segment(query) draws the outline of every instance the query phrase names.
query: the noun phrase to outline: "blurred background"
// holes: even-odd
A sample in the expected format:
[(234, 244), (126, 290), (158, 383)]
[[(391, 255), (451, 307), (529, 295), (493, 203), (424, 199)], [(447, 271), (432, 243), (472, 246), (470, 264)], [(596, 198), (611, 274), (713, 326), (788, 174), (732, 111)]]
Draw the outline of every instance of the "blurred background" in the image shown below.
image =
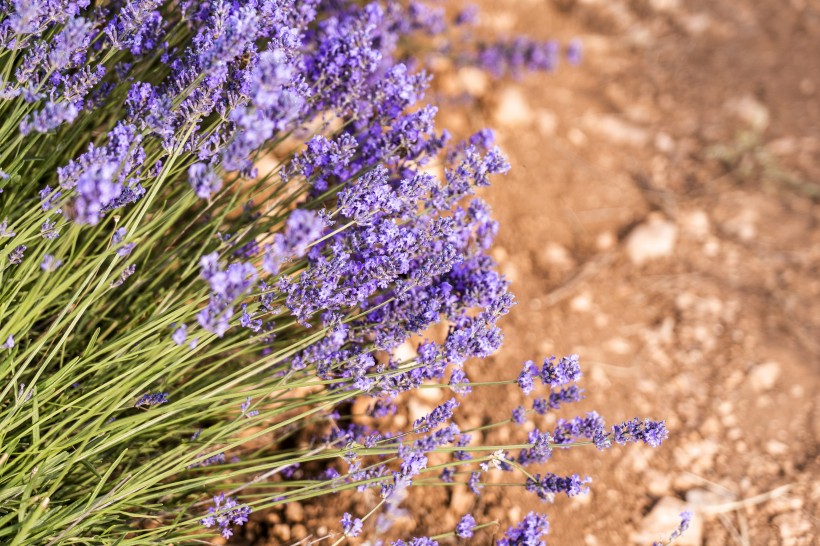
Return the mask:
[[(481, 2), (480, 28), (494, 35), (527, 35), (537, 39), (582, 40), (584, 53), (580, 67), (560, 66), (556, 72), (495, 82), (473, 69), (442, 70), (437, 84), (449, 94), (468, 93), (478, 98), (478, 109), (441, 108), (441, 125), (465, 133), (486, 126), (493, 127), (513, 169), (484, 193), (502, 227), (494, 253), (520, 302), (502, 324), (507, 339), (502, 350), (471, 376), (475, 382), (517, 374), (523, 360), (580, 353), (587, 399), (557, 414), (566, 418), (594, 408), (612, 422), (639, 416), (667, 419), (671, 439), (658, 450), (626, 445), (601, 454), (592, 448), (556, 453), (551, 471), (591, 475), (591, 494), (543, 506), (535, 497), (507, 488), (487, 488), (479, 499), (459, 489), (416, 499), (432, 503), (428, 519), (416, 522), (415, 530), (451, 528), (464, 512), (505, 521), (538, 509), (551, 516), (550, 545), (650, 544), (673, 529), (687, 504), (697, 512), (692, 528), (676, 545), (807, 545), (820, 543), (820, 409), (820, 207), (820, 3), (810, 0), (494, 0)], [(499, 388), (466, 398), (459, 416), (476, 426), (525, 402), (516, 388)], [(488, 434), (483, 441), (499, 444), (509, 440), (504, 432)], [(433, 504), (444, 501), (452, 508), (444, 519)]]

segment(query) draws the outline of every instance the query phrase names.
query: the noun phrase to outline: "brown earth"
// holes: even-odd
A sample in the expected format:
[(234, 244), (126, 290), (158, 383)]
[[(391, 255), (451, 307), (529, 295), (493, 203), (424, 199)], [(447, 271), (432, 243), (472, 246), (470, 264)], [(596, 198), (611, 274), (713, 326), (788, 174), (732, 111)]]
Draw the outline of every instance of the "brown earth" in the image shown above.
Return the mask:
[[(517, 375), (521, 361), (571, 353), (581, 354), (587, 400), (558, 413), (566, 418), (595, 408), (611, 422), (642, 416), (666, 419), (671, 438), (659, 449), (630, 446), (599, 452), (592, 448), (556, 453), (551, 472), (589, 474), (593, 479), (590, 495), (546, 505), (520, 489), (486, 487), (480, 499), (462, 490), (416, 490), (406, 502), (417, 518), (403, 525), (409, 536), (449, 532), (464, 512), (502, 525), (478, 532), (474, 544), (490, 544), (510, 522), (531, 510), (545, 511), (551, 519), (550, 545), (649, 544), (673, 528), (684, 505), (696, 510), (693, 528), (677, 545), (820, 545), (820, 397), (820, 99), (820, 4), (812, 0), (555, 0), (480, 1), (488, 32), (567, 40), (580, 36), (586, 49), (583, 65), (513, 81), (492, 82), (471, 70), (443, 74), (440, 83), (447, 92), (471, 92), (479, 98), (479, 109), (443, 109), (441, 124), (462, 132), (492, 126), (514, 169), (485, 194), (502, 226), (495, 252), (519, 302), (504, 323), (505, 347), (487, 363), (473, 366), (472, 381), (487, 381)], [(342, 500), (266, 515), (282, 532), (263, 544), (287, 544), (308, 535), (322, 536), (343, 511)], [(457, 419), (466, 427), (508, 415), (524, 398), (516, 388), (492, 387), (465, 399)], [(524, 431), (508, 430), (487, 434), (481, 442), (502, 445)]]

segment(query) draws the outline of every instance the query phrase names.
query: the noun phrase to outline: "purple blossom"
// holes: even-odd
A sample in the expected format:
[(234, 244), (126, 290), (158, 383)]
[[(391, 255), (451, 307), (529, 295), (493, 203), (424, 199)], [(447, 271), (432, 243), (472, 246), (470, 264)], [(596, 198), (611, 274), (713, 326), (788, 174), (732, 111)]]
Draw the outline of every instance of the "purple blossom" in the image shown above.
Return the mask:
[(22, 262), (25, 252), (27, 248), (25, 245), (17, 245), (7, 256), (8, 260), (11, 265), (18, 265)]
[(188, 466), (188, 469), (198, 468), (221, 464), (225, 462), (225, 456), (223, 452), (219, 452), (206, 458), (192, 464)]
[(122, 270), (119, 277), (111, 282), (111, 287), (114, 288), (120, 286), (135, 272), (136, 268), (136, 264), (131, 264)]
[(41, 235), (44, 239), (49, 240), (53, 240), (59, 236), (59, 232), (56, 228), (56, 222), (50, 219), (46, 219), (41, 226)]
[(343, 529), (344, 536), (355, 537), (359, 536), (362, 530), (363, 523), (361, 519), (357, 518), (354, 518), (348, 513), (346, 511), (341, 519), (341, 522)]
[(588, 492), (588, 488), (584, 485), (592, 480), (588, 478), (581, 479), (577, 474), (565, 477), (561, 477), (551, 473), (546, 473), (542, 478), (540, 474), (536, 474), (528, 479), (525, 485), (527, 491), (534, 493), (543, 501), (552, 502), (556, 493), (563, 493), (570, 497)]
[(218, 174), (207, 164), (199, 162), (191, 165), (188, 170), (189, 183), (194, 189), (196, 195), (202, 199), (209, 199), (222, 187), (222, 181)]
[(552, 387), (562, 386), (572, 382), (576, 382), (583, 376), (578, 362), (579, 357), (576, 353), (562, 358), (557, 364), (554, 363), (555, 357), (549, 357), (545, 359), (540, 372), (540, 377), (543, 383)]
[(218, 526), (221, 534), (224, 538), (230, 538), (233, 534), (232, 527), (236, 525), (244, 525), (248, 520), (251, 510), (247, 505), (238, 503), (234, 498), (220, 494), (213, 497), (214, 506), (208, 508), (208, 515), (201, 519), (199, 523), (208, 528)]
[(241, 262), (230, 263), (226, 269), (219, 264), (219, 254), (215, 252), (202, 257), (200, 261), (201, 277), (207, 281), (210, 287), (210, 297), (208, 305), (197, 314), (197, 320), (202, 327), (221, 338), (229, 327), (233, 312), (233, 303), (236, 299), (245, 294), (253, 287), (257, 274), (252, 264)]
[(475, 471), (471, 473), (467, 483), (468, 487), (475, 495), (479, 496), (481, 493), (480, 491), (483, 486), (480, 482), (480, 472)]
[(545, 546), (546, 544), (541, 538), (549, 532), (549, 525), (546, 515), (530, 512), (522, 521), (515, 525), (508, 528), (503, 538), (497, 541), (497, 546)]
[(134, 407), (152, 406), (167, 403), (168, 401), (168, 392), (159, 392), (157, 393), (147, 393), (141, 396), (134, 405)]
[(532, 361), (526, 361), (523, 366), (523, 368), (518, 377), (517, 383), (525, 395), (529, 395), (534, 388), (534, 376), (539, 372)]
[(637, 417), (632, 420), (617, 425), (613, 425), (611, 431), (613, 440), (617, 443), (622, 445), (628, 443), (641, 442), (652, 447), (658, 447), (668, 436), (668, 431), (665, 425), (665, 421), (654, 421), (647, 419), (640, 421)]
[(251, 397), (247, 397), (245, 401), (240, 405), (240, 410), (242, 415), (248, 418), (254, 417), (259, 414), (259, 410), (253, 410), (249, 411), (251, 404)]
[(263, 260), (263, 269), (271, 275), (277, 274), (282, 263), (289, 259), (303, 257), (307, 249), (308, 245), (320, 238), (325, 225), (324, 219), (317, 212), (300, 209), (296, 209), (290, 215), (285, 226), (284, 233), (276, 233), (273, 244), (267, 247)]
[(419, 418), (414, 422), (413, 427), (417, 432), (426, 432), (434, 429), (450, 420), (455, 409), (459, 404), (457, 400), (453, 398), (441, 405), (437, 407), (429, 414)]
[(4, 219), (0, 224), (0, 237), (5, 238), (10, 238), (15, 236), (15, 233), (9, 229), (8, 225), (8, 220)]
[(32, 132), (45, 133), (57, 128), (64, 123), (71, 122), (78, 116), (79, 110), (74, 103), (64, 101), (60, 102), (48, 101), (41, 110), (33, 112), (22, 121), (20, 123), (20, 133), (27, 135)]
[(15, 340), (13, 335), (9, 335), (4, 343), (0, 347), (1, 348), (8, 349), (12, 349), (15, 345)]
[(514, 423), (518, 424), (522, 424), (526, 422), (526, 411), (523, 406), (519, 406), (513, 410), (512, 415), (512, 419)]
[(464, 515), (456, 526), (455, 531), (455, 535), (460, 538), (471, 538), (474, 534), (473, 530), (476, 525), (476, 521), (471, 514)]
[(581, 40), (577, 39), (573, 39), (568, 43), (566, 50), (566, 56), (567, 60), (571, 65), (576, 66), (580, 64), (582, 60), (583, 52), (583, 46)]
[(180, 345), (184, 344), (187, 338), (187, 324), (181, 324), (176, 328), (172, 334), (172, 339), (176, 345)]
[(55, 258), (55, 256), (51, 254), (44, 254), (43, 258), (40, 266), (43, 271), (48, 272), (52, 272), (59, 268), (63, 264), (62, 260)]

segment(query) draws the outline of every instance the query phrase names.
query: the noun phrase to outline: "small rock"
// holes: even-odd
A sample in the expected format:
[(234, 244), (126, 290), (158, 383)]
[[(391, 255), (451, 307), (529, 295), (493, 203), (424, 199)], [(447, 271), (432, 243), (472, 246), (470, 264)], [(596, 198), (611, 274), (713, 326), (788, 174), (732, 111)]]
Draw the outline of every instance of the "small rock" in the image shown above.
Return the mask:
[(693, 507), (697, 509), (701, 509), (726, 503), (735, 500), (733, 495), (726, 492), (722, 494), (713, 491), (700, 488), (690, 489), (686, 494), (686, 502)]
[(612, 249), (617, 243), (617, 239), (614, 233), (610, 231), (602, 231), (596, 238), (596, 246), (599, 250), (603, 251)]
[[(684, 501), (674, 497), (663, 497), (656, 504), (650, 512), (640, 523), (637, 531), (631, 535), (632, 541), (639, 544), (650, 544), (654, 541), (665, 539), (680, 525), (681, 519), (680, 514), (690, 508)], [(676, 546), (700, 546), (702, 539), (702, 519), (699, 514), (695, 513), (686, 532), (674, 542)]]
[(523, 93), (516, 88), (508, 87), (500, 92), (498, 102), (494, 116), (497, 123), (504, 126), (511, 127), (521, 127), (529, 125), (533, 118), (531, 110)]
[(464, 67), (458, 70), (458, 79), (465, 90), (471, 95), (479, 97), (486, 94), (489, 84), (489, 79), (486, 72), (475, 67)]
[(273, 534), (278, 538), (283, 541), (288, 541), (291, 539), (291, 535), (290, 526), (286, 524), (276, 524), (273, 529)]
[(308, 533), (306, 527), (303, 525), (299, 524), (292, 527), (291, 531), (292, 539), (301, 540), (307, 537)]
[(587, 124), (588, 128), (614, 143), (636, 147), (644, 147), (649, 143), (650, 135), (647, 130), (625, 121), (617, 116), (607, 115), (591, 117)]
[(755, 392), (762, 392), (770, 390), (774, 387), (781, 372), (781, 367), (779, 363), (775, 362), (768, 362), (755, 366), (749, 373), (748, 379), (751, 387)]
[(676, 243), (679, 230), (675, 224), (657, 215), (651, 215), (648, 221), (633, 229), (626, 242), (626, 251), (631, 261), (636, 265), (641, 265), (648, 261), (669, 256), (673, 253)]
[(568, 131), (567, 136), (568, 140), (576, 147), (581, 147), (585, 145), (587, 141), (587, 137), (585, 133), (576, 127), (573, 127)]
[(672, 476), (666, 472), (662, 472), (652, 469), (648, 469), (645, 474), (645, 482), (648, 490), (653, 496), (660, 497), (670, 494), (672, 483)]
[(571, 300), (570, 306), (573, 311), (580, 312), (588, 312), (592, 310), (593, 306), (591, 295), (587, 292), (583, 292)]
[(654, 143), (656, 148), (660, 151), (668, 154), (673, 152), (675, 147), (675, 142), (672, 137), (668, 134), (664, 132), (658, 132), (655, 137)]
[(680, 8), (680, 0), (650, 0), (649, 4), (654, 10), (659, 11), (678, 11)]
[(780, 456), (784, 455), (788, 453), (789, 449), (788, 445), (782, 442), (775, 440), (769, 440), (765, 445), (766, 452), (771, 455), (776, 456)]
[(565, 272), (574, 268), (577, 264), (567, 248), (555, 242), (549, 242), (538, 256), (539, 265), (545, 269), (556, 269)]
[(301, 504), (295, 502), (287, 503), (285, 511), (285, 516), (288, 521), (292, 523), (296, 523), (300, 522), (304, 520), (304, 510)]
[(688, 213), (683, 216), (683, 230), (692, 236), (697, 240), (701, 241), (706, 239), (710, 233), (710, 221), (708, 216), (703, 210), (695, 210)]
[(770, 117), (768, 109), (764, 104), (751, 95), (746, 94), (742, 97), (731, 100), (727, 105), (728, 109), (733, 112), (742, 120), (748, 124), (754, 129), (760, 131), (764, 129), (768, 126)]
[(792, 512), (777, 516), (773, 520), (779, 531), (782, 546), (799, 546), (812, 544), (812, 523), (804, 515), (799, 512)]
[(714, 464), (714, 460), (719, 451), (720, 446), (717, 442), (710, 440), (702, 440), (684, 443), (674, 451), (674, 457), (677, 465), (682, 468), (686, 468), (696, 474), (701, 474), (711, 469)]
[(553, 136), (556, 131), (558, 123), (558, 119), (556, 114), (550, 110), (544, 109), (540, 109), (536, 115), (536, 125), (540, 133), (544, 136)]

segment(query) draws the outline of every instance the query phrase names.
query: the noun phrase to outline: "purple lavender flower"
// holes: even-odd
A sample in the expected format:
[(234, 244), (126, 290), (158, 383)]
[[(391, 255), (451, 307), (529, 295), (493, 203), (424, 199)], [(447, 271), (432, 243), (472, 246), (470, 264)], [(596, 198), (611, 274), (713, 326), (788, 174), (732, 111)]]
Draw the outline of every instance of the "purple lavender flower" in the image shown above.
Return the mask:
[(546, 358), (543, 363), (540, 373), (540, 377), (543, 383), (552, 387), (562, 386), (572, 382), (576, 382), (583, 376), (578, 362), (579, 357), (576, 353), (562, 358), (556, 365), (554, 356)]
[(613, 425), (611, 430), (612, 438), (616, 443), (623, 444), (634, 442), (641, 442), (652, 447), (658, 447), (668, 436), (668, 431), (665, 425), (665, 421), (654, 421), (647, 419), (640, 421), (637, 417), (632, 420), (617, 425)]
[(33, 131), (40, 133), (46, 133), (58, 127), (64, 123), (71, 122), (78, 116), (79, 110), (76, 105), (70, 102), (58, 102), (48, 101), (41, 110), (33, 112), (20, 123), (20, 131), (23, 135), (27, 135)]
[(427, 537), (416, 537), (407, 542), (402, 540), (398, 540), (391, 542), (391, 546), (438, 546), (438, 542), (431, 538)]
[(196, 195), (202, 199), (209, 199), (222, 187), (222, 181), (218, 174), (207, 164), (199, 162), (191, 165), (188, 170), (189, 182), (194, 189)]
[(242, 415), (248, 418), (254, 417), (259, 414), (259, 411), (257, 410), (248, 411), (251, 405), (251, 397), (247, 397), (245, 401), (240, 405), (240, 410)]
[(257, 274), (255, 268), (249, 263), (238, 262), (232, 263), (224, 270), (219, 263), (219, 254), (215, 252), (202, 257), (200, 262), (201, 276), (210, 284), (211, 294), (208, 305), (197, 314), (197, 320), (202, 327), (221, 338), (229, 327), (229, 321), (233, 314), (233, 301), (250, 291), (255, 282)]
[(134, 407), (151, 406), (162, 404), (168, 402), (168, 392), (159, 392), (157, 393), (147, 393), (141, 396), (134, 405)]
[(200, 461), (194, 463), (188, 466), (188, 469), (198, 468), (221, 464), (225, 462), (225, 456), (223, 452), (219, 452), (204, 459)]
[(523, 406), (519, 406), (513, 410), (512, 415), (512, 419), (514, 423), (518, 424), (522, 424), (526, 422), (526, 411)]
[(546, 515), (530, 512), (522, 521), (515, 525), (508, 528), (503, 538), (497, 541), (497, 546), (544, 546), (547, 544), (540, 538), (549, 532), (549, 525)]
[(175, 344), (180, 345), (184, 344), (187, 338), (187, 324), (181, 324), (173, 332), (171, 337)]
[(316, 212), (296, 208), (291, 214), (286, 223), (284, 234), (278, 233), (274, 236), (274, 242), (266, 250), (263, 260), (263, 269), (271, 275), (277, 274), (282, 263), (288, 259), (302, 257), (307, 250), (307, 246), (315, 241), (320, 237), (325, 225), (324, 219)]
[(52, 272), (59, 268), (63, 264), (62, 260), (55, 258), (55, 256), (51, 254), (45, 254), (42, 261), (40, 266), (43, 271), (48, 272)]
[(58, 237), (59, 233), (56, 227), (56, 222), (50, 219), (46, 219), (41, 226), (41, 235), (44, 239), (48, 240), (52, 240)]
[(523, 366), (523, 368), (518, 377), (517, 382), (519, 387), (523, 391), (525, 395), (529, 395), (534, 388), (534, 377), (538, 372), (537, 368), (532, 361), (526, 361)]
[(471, 538), (474, 534), (473, 530), (476, 525), (476, 522), (472, 515), (466, 513), (461, 519), (457, 525), (455, 529), (455, 535), (460, 538)]
[(15, 340), (13, 336), (14, 335), (9, 335), (4, 343), (0, 347), (1, 348), (8, 349), (12, 349), (15, 345)]
[(578, 39), (574, 39), (569, 42), (566, 51), (566, 56), (567, 60), (571, 65), (576, 66), (580, 64), (582, 60), (583, 52), (583, 47), (582, 42)]
[(469, 380), (464, 369), (456, 369), (452, 372), (449, 384), (451, 389), (457, 394), (464, 396), (472, 392), (472, 388), (469, 385)]
[(25, 245), (17, 245), (7, 256), (8, 260), (11, 265), (18, 265), (22, 262), (25, 252), (27, 248)]
[(5, 238), (10, 238), (15, 236), (15, 233), (8, 228), (8, 220), (4, 219), (0, 224), (0, 237)]
[(247, 505), (241, 504), (231, 497), (226, 497), (223, 493), (213, 497), (214, 506), (210, 507), (208, 511), (208, 515), (201, 519), (200, 523), (207, 528), (218, 526), (221, 534), (225, 538), (230, 538), (233, 534), (232, 527), (236, 525), (244, 525), (248, 520), (251, 510)]
[[(127, 243), (117, 248), (116, 253), (119, 257), (124, 257), (128, 256), (136, 245), (135, 243)], [(126, 229), (122, 227), (116, 230), (112, 237), (112, 244), (115, 245), (119, 244), (125, 238), (126, 234)]]
[(437, 407), (428, 415), (421, 417), (414, 422), (413, 428), (418, 432), (426, 432), (433, 429), (450, 420), (455, 409), (460, 403), (454, 398)]
[(588, 477), (583, 479), (576, 474), (565, 477), (561, 477), (551, 473), (546, 473), (542, 478), (540, 474), (536, 474), (528, 479), (525, 485), (527, 491), (535, 493), (543, 501), (552, 502), (556, 493), (563, 493), (570, 497), (588, 492), (588, 488), (584, 485), (592, 480)]
[(120, 286), (135, 272), (136, 268), (136, 264), (131, 264), (122, 270), (119, 277), (111, 282), (111, 287), (114, 288)]
[(480, 472), (476, 471), (471, 473), (467, 483), (468, 487), (475, 495), (479, 496), (481, 493), (480, 489), (484, 487), (480, 482)]
[(344, 535), (350, 537), (355, 537), (359, 536), (362, 530), (363, 523), (361, 519), (357, 518), (353, 518), (349, 513), (345, 512), (343, 516), (340, 521), (342, 525)]

